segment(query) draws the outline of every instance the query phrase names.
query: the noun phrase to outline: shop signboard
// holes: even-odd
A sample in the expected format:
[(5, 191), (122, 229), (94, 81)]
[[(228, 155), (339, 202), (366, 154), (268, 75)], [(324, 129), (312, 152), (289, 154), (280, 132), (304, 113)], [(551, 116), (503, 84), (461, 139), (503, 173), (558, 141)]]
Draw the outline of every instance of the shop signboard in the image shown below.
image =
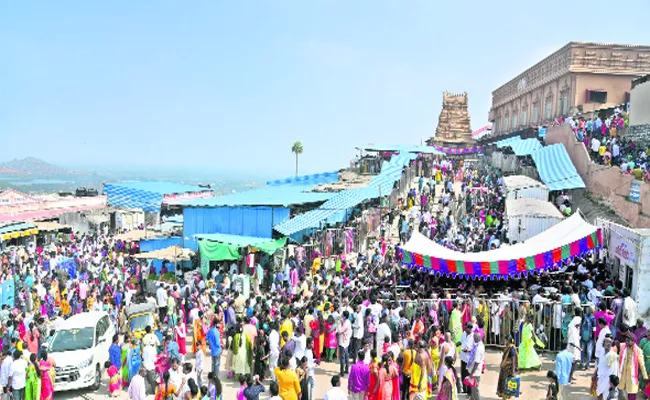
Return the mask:
[(629, 197), (630, 201), (639, 202), (640, 202), (641, 181), (637, 180), (635, 180), (631, 182), (630, 187), (630, 193)]

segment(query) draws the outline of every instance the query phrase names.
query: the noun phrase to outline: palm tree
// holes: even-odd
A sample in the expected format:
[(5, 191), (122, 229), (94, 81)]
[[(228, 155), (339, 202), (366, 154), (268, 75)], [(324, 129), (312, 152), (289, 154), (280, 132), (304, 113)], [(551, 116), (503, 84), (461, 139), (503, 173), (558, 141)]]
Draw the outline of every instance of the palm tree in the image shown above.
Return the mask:
[(296, 158), (295, 163), (295, 172), (296, 178), (298, 175), (298, 159), (299, 155), (303, 153), (303, 146), (301, 142), (297, 141), (292, 145), (291, 150), (294, 154), (295, 153)]

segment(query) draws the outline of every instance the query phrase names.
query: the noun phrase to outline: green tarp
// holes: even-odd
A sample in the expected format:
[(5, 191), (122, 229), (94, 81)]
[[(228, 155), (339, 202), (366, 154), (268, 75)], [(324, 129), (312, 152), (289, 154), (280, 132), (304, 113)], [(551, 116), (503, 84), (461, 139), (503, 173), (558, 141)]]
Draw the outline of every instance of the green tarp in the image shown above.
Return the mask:
[(232, 244), (207, 240), (200, 240), (198, 241), (201, 258), (203, 260), (204, 258), (211, 261), (236, 260), (240, 258), (239, 248), (242, 247), (251, 246), (269, 254), (275, 253), (279, 249), (286, 245), (287, 238), (281, 238), (283, 239), (272, 240), (260, 242), (250, 243), (246, 245), (241, 244)]

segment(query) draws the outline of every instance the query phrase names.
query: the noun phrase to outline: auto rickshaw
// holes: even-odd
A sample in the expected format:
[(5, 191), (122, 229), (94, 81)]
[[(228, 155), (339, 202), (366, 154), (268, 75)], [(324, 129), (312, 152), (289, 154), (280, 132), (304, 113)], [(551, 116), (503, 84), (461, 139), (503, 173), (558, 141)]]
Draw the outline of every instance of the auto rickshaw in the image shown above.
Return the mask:
[(126, 309), (126, 316), (128, 329), (135, 338), (142, 339), (145, 334), (145, 329), (147, 326), (151, 326), (153, 331), (157, 334), (159, 332), (158, 319), (154, 305), (150, 303), (142, 303), (131, 306)]

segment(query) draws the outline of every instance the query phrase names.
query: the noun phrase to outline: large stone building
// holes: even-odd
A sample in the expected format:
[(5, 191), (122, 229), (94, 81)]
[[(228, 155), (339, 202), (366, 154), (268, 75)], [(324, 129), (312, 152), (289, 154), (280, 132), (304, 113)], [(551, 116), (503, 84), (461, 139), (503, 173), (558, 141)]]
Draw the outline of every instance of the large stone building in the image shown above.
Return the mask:
[(492, 95), (492, 106), (488, 116), (493, 125), (493, 134), (498, 135), (504, 134), (530, 126), (537, 126), (559, 117), (577, 113), (587, 114), (593, 111), (630, 102), (631, 83), (634, 78), (650, 73), (650, 46), (642, 45), (624, 45), (572, 42), (566, 45), (494, 91)]
[(443, 104), (435, 134), (435, 138), (430, 139), (427, 143), (448, 147), (462, 147), (467, 144), (475, 142), (472, 138), (471, 131), (470, 119), (468, 111), (468, 97), (467, 93), (457, 94), (447, 92), (443, 92)]

